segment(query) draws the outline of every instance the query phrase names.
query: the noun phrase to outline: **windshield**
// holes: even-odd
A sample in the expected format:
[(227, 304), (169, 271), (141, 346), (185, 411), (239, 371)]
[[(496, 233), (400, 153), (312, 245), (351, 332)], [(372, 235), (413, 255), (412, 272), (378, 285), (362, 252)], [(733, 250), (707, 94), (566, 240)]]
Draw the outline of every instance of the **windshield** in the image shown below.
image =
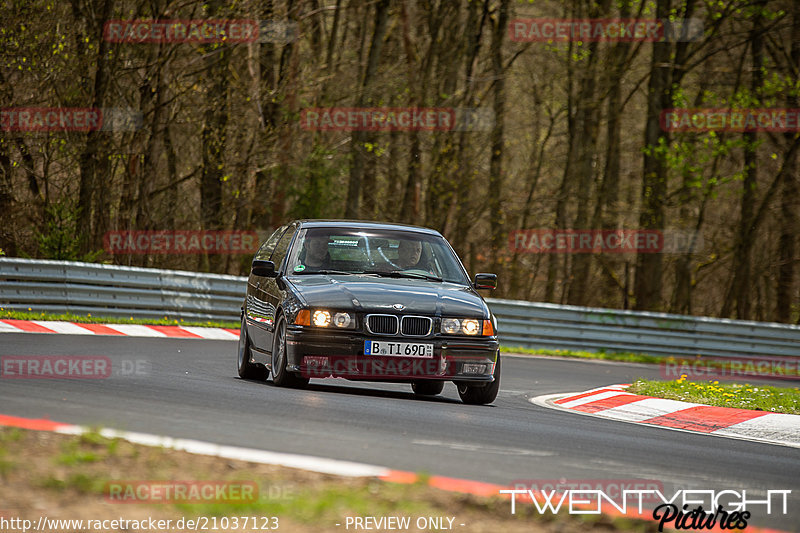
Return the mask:
[(289, 257), (287, 273), (298, 275), (324, 272), (331, 273), (390, 275), (396, 277), (410, 277), (463, 284), (469, 283), (458, 260), (442, 236), (391, 230), (367, 230), (328, 228), (309, 228), (301, 231)]

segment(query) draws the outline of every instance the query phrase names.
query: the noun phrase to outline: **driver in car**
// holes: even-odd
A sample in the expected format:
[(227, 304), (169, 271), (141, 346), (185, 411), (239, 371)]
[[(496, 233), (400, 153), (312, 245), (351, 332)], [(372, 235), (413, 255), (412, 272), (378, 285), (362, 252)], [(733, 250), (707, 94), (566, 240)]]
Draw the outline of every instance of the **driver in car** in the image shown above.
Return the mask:
[(306, 267), (316, 269), (328, 269), (331, 265), (331, 258), (328, 249), (328, 245), (330, 241), (329, 237), (325, 235), (310, 235), (306, 237), (304, 244), (305, 248), (305, 257), (303, 261)]

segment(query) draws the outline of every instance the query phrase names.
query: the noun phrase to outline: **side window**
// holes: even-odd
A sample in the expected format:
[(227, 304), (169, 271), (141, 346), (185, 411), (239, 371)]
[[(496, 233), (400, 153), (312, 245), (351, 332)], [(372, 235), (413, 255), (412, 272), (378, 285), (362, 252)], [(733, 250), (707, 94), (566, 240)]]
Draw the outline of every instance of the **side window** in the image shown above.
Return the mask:
[(288, 226), (281, 226), (264, 242), (258, 251), (255, 256), (255, 260), (269, 260), (274, 250), (279, 239)]
[(297, 230), (297, 226), (292, 226), (288, 228), (280, 239), (275, 247), (270, 260), (275, 264), (276, 271), (278, 270), (287, 254), (290, 243)]

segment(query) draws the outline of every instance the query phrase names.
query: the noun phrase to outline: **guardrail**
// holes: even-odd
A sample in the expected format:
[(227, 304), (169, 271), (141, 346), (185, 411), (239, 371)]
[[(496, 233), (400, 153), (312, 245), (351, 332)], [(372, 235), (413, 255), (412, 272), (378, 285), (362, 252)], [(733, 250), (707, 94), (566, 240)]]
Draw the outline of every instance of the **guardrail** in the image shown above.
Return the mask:
[(163, 318), (191, 320), (238, 320), (246, 288), (246, 278), (235, 276), (63, 261), (35, 260), (12, 258), (0, 258), (0, 307), (51, 313), (91, 314), (99, 316), (144, 318)]
[[(537, 348), (640, 353), (663, 355), (742, 357), (800, 356), (800, 326), (655, 313), (579, 307), (488, 298), (488, 303), (497, 317), (503, 345)], [(59, 261), (0, 258), (0, 307), (41, 312), (104, 316), (196, 320), (238, 320), (246, 283), (246, 277)]]
[(487, 301), (497, 318), (503, 345), (536, 348), (645, 353), (660, 356), (685, 356), (706, 355), (725, 357), (800, 357), (800, 326), (772, 323), (723, 319), (659, 313), (570, 306), (496, 299)]

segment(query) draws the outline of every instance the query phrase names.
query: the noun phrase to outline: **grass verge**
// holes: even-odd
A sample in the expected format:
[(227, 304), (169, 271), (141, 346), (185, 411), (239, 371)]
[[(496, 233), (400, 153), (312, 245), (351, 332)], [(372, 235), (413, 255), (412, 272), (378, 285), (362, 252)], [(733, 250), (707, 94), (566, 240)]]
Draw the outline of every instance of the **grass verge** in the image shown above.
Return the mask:
[(171, 319), (164, 317), (159, 319), (153, 318), (134, 318), (94, 316), (90, 314), (84, 315), (39, 313), (31, 311), (20, 311), (0, 308), (0, 319), (36, 320), (63, 321), (79, 323), (124, 324), (151, 325), (217, 327), (238, 329), (240, 326), (239, 322), (231, 321), (185, 321), (181, 319)]
[(531, 349), (519, 347), (501, 346), (500, 351), (506, 353), (510, 353), (564, 357), (597, 360), (617, 361), (652, 364), (657, 364), (663, 362), (665, 358), (646, 354), (625, 352), (597, 352), (562, 350), (535, 349)]
[[(212, 457), (106, 439), (94, 433), (72, 436), (0, 427), (0, 456), (5, 466), (0, 472), (0, 516), (37, 520), (42, 514), (51, 519), (103, 520), (107, 519), (156, 520), (202, 519), (217, 531), (261, 531), (266, 526), (278, 525), (278, 531), (307, 532), (344, 532), (347, 517), (409, 516), (411, 526), (406, 531), (436, 530), (436, 526), (417, 528), (417, 520), (430, 518), (453, 519), (453, 529), (466, 532), (579, 532), (595, 526), (610, 532), (656, 532), (658, 523), (627, 518), (613, 518), (603, 515), (538, 514), (532, 505), (517, 503), (516, 514), (510, 515), (510, 501), (496, 497), (482, 497), (439, 490), (427, 485), (427, 476), (419, 476), (420, 482), (409, 484), (388, 483), (372, 478), (347, 478), (287, 468)], [(218, 485), (255, 484), (258, 488), (256, 496), (248, 501), (203, 501), (199, 503), (155, 503), (139, 496), (153, 493), (136, 488), (136, 500), (122, 503), (110, 496), (119, 485), (139, 487), (142, 482), (160, 481), (164, 483), (208, 482)], [(90, 531), (85, 526), (69, 530)]]
[(800, 389), (769, 386), (734, 383), (721, 384), (717, 381), (707, 381), (703, 382), (689, 381), (684, 376), (677, 380), (669, 381), (660, 381), (639, 379), (626, 390), (633, 393), (661, 398), (678, 400), (720, 407), (727, 407), (793, 414), (800, 414)]

